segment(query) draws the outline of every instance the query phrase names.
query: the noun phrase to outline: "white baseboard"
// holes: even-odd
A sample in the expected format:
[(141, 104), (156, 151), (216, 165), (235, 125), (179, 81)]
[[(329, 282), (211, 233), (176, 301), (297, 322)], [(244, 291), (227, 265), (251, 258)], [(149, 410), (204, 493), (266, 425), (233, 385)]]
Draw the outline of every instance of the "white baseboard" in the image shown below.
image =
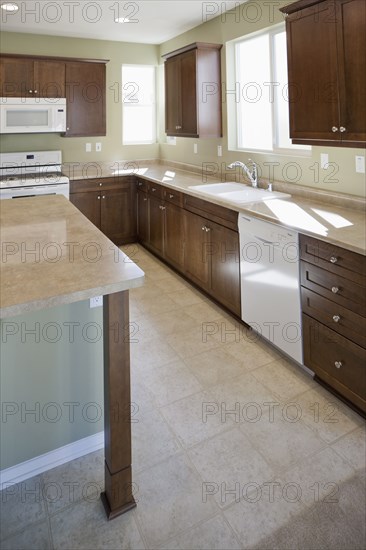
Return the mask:
[(92, 435), (49, 452), (9, 468), (0, 471), (0, 491), (6, 485), (20, 482), (53, 468), (61, 465), (95, 451), (102, 449), (104, 446), (104, 431)]

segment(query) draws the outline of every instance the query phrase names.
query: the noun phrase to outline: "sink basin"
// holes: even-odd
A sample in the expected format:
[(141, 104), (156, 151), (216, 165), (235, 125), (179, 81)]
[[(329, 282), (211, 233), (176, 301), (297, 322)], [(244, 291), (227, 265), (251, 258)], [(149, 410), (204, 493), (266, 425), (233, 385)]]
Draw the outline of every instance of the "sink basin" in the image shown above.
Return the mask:
[(226, 182), (222, 183), (219, 183), (203, 185), (190, 186), (189, 188), (203, 194), (217, 197), (228, 202), (234, 202), (242, 204), (246, 203), (271, 200), (272, 199), (279, 199), (289, 198), (291, 195), (279, 192), (270, 192), (264, 189), (254, 188), (247, 185), (234, 182)]

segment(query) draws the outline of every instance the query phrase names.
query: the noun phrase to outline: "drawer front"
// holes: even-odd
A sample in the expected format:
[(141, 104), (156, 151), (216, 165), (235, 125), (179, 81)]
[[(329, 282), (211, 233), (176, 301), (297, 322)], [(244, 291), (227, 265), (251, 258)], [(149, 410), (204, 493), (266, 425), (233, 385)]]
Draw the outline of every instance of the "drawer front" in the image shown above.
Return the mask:
[(304, 361), (306, 366), (312, 370), (323, 380), (353, 402), (364, 411), (366, 410), (366, 350), (310, 318), (306, 315), (303, 315), (303, 327)]
[(148, 182), (148, 192), (155, 197), (163, 199), (164, 189), (164, 187), (154, 183), (150, 182)]
[(166, 201), (174, 204), (181, 207), (183, 206), (183, 199), (184, 195), (180, 192), (175, 190), (169, 189), (165, 189), (164, 192), (164, 198)]
[(145, 192), (149, 191), (148, 190), (148, 182), (145, 180), (138, 178), (137, 177), (136, 183), (137, 189), (141, 190)]
[(238, 213), (232, 210), (189, 195), (184, 195), (184, 206), (186, 210), (207, 218), (219, 224), (234, 230), (238, 232)]
[(135, 180), (134, 176), (126, 176), (122, 177), (120, 176), (118, 177), (89, 179), (79, 180), (70, 181), (70, 193), (81, 192), (104, 190), (110, 190), (119, 189), (125, 188), (133, 184)]
[(359, 284), (363, 284), (366, 276), (366, 256), (353, 252), (320, 240), (305, 236), (300, 235), (300, 240), (301, 258), (306, 261), (331, 272), (336, 273), (345, 278), (348, 278)]
[(301, 285), (358, 314), (364, 317), (366, 316), (365, 308), (366, 302), (366, 298), (365, 287), (355, 283), (336, 274), (329, 272), (314, 265), (301, 261)]
[(366, 318), (359, 315), (342, 306), (319, 295), (303, 287), (301, 288), (302, 304), (302, 311), (311, 317), (319, 321), (338, 333), (351, 340), (362, 347), (366, 347)]

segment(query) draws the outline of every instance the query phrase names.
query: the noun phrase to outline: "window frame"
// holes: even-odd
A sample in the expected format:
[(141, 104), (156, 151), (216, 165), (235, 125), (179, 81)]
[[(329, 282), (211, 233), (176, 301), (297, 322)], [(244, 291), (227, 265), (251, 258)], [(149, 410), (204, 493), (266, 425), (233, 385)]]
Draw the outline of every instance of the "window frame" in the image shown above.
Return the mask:
[[(121, 127), (122, 141), (122, 145), (126, 146), (145, 145), (152, 145), (158, 143), (158, 115), (157, 111), (158, 107), (158, 83), (157, 66), (155, 65), (128, 63), (123, 63), (121, 67), (121, 92), (122, 114)], [(154, 95), (154, 99), (153, 103), (125, 103), (123, 96), (124, 89), (123, 72), (123, 67), (132, 67), (153, 69), (153, 74), (154, 82), (153, 87)], [(133, 109), (137, 107), (149, 107), (152, 106), (152, 112), (154, 133), (153, 140), (125, 141), (124, 138), (124, 117), (125, 109)]]

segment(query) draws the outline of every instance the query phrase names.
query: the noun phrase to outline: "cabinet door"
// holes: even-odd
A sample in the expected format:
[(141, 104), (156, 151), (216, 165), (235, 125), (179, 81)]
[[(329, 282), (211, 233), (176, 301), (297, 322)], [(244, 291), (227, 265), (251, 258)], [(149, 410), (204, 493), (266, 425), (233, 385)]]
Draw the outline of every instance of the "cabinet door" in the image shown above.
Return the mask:
[(148, 210), (148, 198), (146, 193), (138, 190), (137, 195), (137, 233), (139, 241), (146, 244), (149, 240), (149, 234), (148, 227), (149, 229)]
[(164, 253), (164, 209), (163, 201), (150, 196), (148, 200), (149, 206), (149, 244), (152, 249), (158, 254), (162, 256)]
[(35, 92), (39, 97), (52, 98), (58, 98), (65, 97), (65, 62), (34, 60), (34, 82)]
[(181, 80), (180, 71), (180, 58), (174, 57), (165, 62), (164, 71), (165, 69), (165, 123), (166, 133), (169, 135), (176, 135), (179, 130), (178, 126), (181, 126), (181, 93), (180, 84)]
[(181, 270), (183, 269), (184, 259), (184, 240), (183, 217), (183, 212), (180, 207), (170, 203), (165, 203), (165, 244), (164, 251), (166, 260), (177, 268)]
[[(132, 193), (131, 185), (127, 184), (114, 190), (110, 190), (102, 192), (101, 207), (101, 231), (117, 245), (128, 243), (134, 241), (136, 237), (136, 202)], [(134, 184), (132, 189), (135, 190)]]
[(106, 130), (105, 77), (106, 68), (104, 63), (66, 62), (66, 87), (67, 109), (67, 129), (66, 136), (106, 136)]
[(78, 192), (70, 194), (70, 202), (76, 206), (94, 225), (100, 229), (101, 225), (101, 196), (99, 192)]
[(239, 316), (241, 312), (240, 285), (239, 236), (237, 232), (212, 222), (207, 222), (210, 229), (210, 245), (211, 267), (211, 285), (210, 292), (215, 299), (224, 305), (231, 311)]
[(205, 231), (209, 221), (190, 212), (184, 211), (184, 229), (185, 239), (187, 244), (184, 261), (186, 275), (194, 282), (205, 290), (209, 290), (210, 286), (210, 266), (211, 264), (209, 232)]
[(198, 137), (197, 118), (197, 97), (196, 66), (196, 60), (197, 50), (193, 50), (181, 55), (180, 67), (181, 75), (181, 126), (180, 133), (185, 136)]
[(337, 0), (337, 31), (338, 59), (340, 90), (340, 125), (344, 129), (342, 136), (342, 141), (366, 141), (366, 100), (365, 96), (366, 84), (366, 33), (365, 29), (366, 13), (366, 0)]
[(299, 139), (318, 140), (341, 140), (339, 110), (339, 102), (337, 68), (337, 49), (334, 5), (334, 1), (327, 1), (288, 16), (286, 20), (288, 58), (290, 127), (290, 137), (295, 140)]
[(20, 58), (10, 58), (4, 57), (0, 59), (0, 79), (1, 97), (22, 97), (33, 96), (33, 60)]

